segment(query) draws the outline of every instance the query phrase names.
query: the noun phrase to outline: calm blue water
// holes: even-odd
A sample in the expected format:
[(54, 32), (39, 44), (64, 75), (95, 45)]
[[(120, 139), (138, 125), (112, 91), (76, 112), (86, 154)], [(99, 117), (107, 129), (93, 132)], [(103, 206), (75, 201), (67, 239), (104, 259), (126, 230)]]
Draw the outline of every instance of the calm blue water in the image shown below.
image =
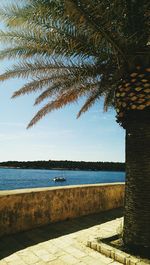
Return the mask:
[[(7, 190), (16, 189), (31, 188), (42, 187), (61, 186), (70, 185), (87, 184), (106, 183), (115, 182), (124, 182), (125, 177), (125, 173), (123, 172), (97, 171), (90, 171), (68, 170), (48, 170), (26, 169), (14, 169), (0, 168), (0, 190)], [(54, 182), (53, 179), (55, 177), (65, 177), (67, 181), (63, 182)]]

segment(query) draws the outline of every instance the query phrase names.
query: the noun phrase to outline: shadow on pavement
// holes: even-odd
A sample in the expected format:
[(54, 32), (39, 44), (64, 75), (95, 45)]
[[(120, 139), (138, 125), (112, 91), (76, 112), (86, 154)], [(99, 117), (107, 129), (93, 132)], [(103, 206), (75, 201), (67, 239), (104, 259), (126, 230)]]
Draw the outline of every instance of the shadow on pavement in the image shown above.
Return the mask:
[(123, 210), (124, 209), (121, 208), (117, 209), (108, 211), (81, 217), (80, 218), (72, 219), (47, 225), (43, 227), (41, 227), (27, 231), (7, 236), (4, 236), (0, 238), (0, 259), (4, 258), (18, 251), (45, 241), (52, 239), (75, 232), (79, 231), (80, 230), (86, 229), (95, 225), (98, 225), (103, 223), (123, 216)]

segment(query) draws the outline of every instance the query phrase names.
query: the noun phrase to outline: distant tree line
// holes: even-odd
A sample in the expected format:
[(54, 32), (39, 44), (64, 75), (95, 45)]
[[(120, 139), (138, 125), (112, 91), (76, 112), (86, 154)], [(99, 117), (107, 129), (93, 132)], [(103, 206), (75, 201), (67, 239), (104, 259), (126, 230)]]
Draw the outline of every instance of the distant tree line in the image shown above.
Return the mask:
[(0, 167), (20, 168), (27, 169), (60, 169), (79, 170), (99, 170), (118, 171), (125, 171), (125, 163), (115, 162), (95, 162), (75, 161), (67, 161), (69, 160), (61, 161), (50, 160), (48, 161), (26, 161), (28, 162), (22, 161), (14, 161), (0, 162)]

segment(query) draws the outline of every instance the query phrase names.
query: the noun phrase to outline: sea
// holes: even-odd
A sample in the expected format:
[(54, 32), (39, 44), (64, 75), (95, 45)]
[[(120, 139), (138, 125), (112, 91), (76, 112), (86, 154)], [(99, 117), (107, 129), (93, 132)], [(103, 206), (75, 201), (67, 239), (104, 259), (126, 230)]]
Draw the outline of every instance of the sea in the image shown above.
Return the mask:
[[(0, 190), (11, 190), (28, 188), (51, 187), (71, 185), (93, 184), (104, 183), (124, 182), (125, 180), (125, 172), (107, 171), (93, 171), (87, 170), (89, 171), (73, 170), (57, 170), (31, 169), (9, 168), (0, 168)], [(66, 181), (62, 182), (55, 182), (53, 179), (56, 177), (62, 177), (66, 179)]]

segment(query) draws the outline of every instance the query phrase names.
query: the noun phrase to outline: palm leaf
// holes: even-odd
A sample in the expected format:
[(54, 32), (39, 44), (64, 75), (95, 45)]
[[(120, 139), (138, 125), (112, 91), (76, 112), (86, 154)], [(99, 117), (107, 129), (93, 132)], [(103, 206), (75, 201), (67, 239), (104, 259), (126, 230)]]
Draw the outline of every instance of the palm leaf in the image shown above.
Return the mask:
[(17, 59), (18, 63), (5, 71), (0, 77), (0, 81), (4, 81), (10, 78), (28, 78), (33, 79), (13, 94), (14, 97), (37, 91), (41, 91), (40, 95), (36, 98), (35, 104), (38, 104), (47, 99), (49, 103), (39, 111), (32, 121), (29, 126), (33, 124), (52, 110), (60, 108), (66, 104), (76, 101), (81, 95), (87, 98), (85, 103), (78, 115), (79, 116), (91, 107), (97, 99), (104, 96), (104, 109), (114, 106), (114, 92), (125, 72), (129, 72), (142, 59), (148, 66), (149, 56), (149, 15), (147, 11), (149, 4), (147, 0), (130, 2), (132, 1), (86, 0), (32, 0), (26, 1), (16, 4), (12, 4), (1, 9), (0, 14), (1, 19), (7, 24), (7, 31), (0, 31), (1, 42), (7, 46), (0, 51), (0, 59)]

